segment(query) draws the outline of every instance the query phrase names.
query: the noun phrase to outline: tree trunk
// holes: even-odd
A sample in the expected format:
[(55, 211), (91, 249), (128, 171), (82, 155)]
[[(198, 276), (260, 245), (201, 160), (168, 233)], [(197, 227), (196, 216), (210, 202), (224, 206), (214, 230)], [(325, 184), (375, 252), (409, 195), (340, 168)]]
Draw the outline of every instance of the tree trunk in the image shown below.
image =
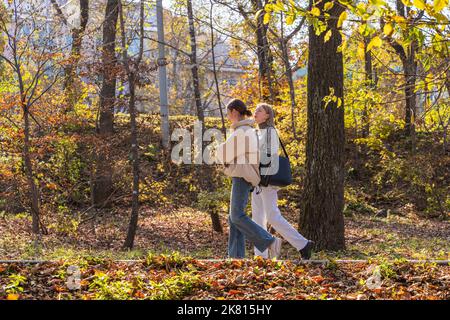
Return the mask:
[[(342, 40), (336, 26), (338, 20), (330, 20), (328, 24), (333, 33), (329, 41), (324, 43), (324, 34), (316, 36), (313, 26), (309, 26), (309, 39), (307, 116), (308, 120), (306, 151), (306, 172), (303, 209), (299, 221), (299, 228), (306, 237), (313, 240), (317, 249), (340, 250), (345, 248), (343, 211), (344, 201), (344, 145), (345, 141), (344, 130), (343, 85), (343, 61), (342, 54), (336, 51)], [(330, 88), (334, 88), (334, 95), (342, 99), (342, 104), (339, 108), (335, 102), (330, 102), (326, 108), (323, 99), (330, 94)], [(330, 15), (338, 17), (344, 9), (336, 4), (330, 11)], [(324, 3), (321, 3), (317, 6), (322, 10)]]
[[(213, 22), (212, 18), (213, 14), (213, 2), (214, 1), (210, 0), (210, 34), (211, 38), (212, 54), (212, 62), (214, 79), (216, 90), (216, 95), (220, 114), (221, 118), (222, 127), (222, 131), (223, 135), (226, 140), (226, 130), (224, 116), (222, 108), (221, 98), (220, 91), (219, 83), (217, 74), (216, 63), (215, 46)], [(219, 219), (219, 223), (220, 225), (220, 221)]]
[(223, 228), (220, 219), (219, 213), (217, 211), (213, 211), (210, 213), (212, 224), (212, 226), (213, 230), (219, 233), (223, 233)]
[(280, 45), (282, 50), (282, 56), (285, 69), (285, 76), (287, 80), (289, 86), (289, 90), (291, 106), (291, 125), (293, 133), (294, 139), (298, 140), (295, 123), (295, 113), (296, 105), (295, 88), (293, 79), (292, 72), (289, 60), (288, 49), (288, 45), (287, 43), (283, 38)]
[(134, 245), (134, 241), (137, 229), (138, 224), (139, 208), (139, 166), (138, 143), (137, 136), (136, 113), (135, 102), (135, 77), (134, 73), (131, 73), (128, 78), (129, 81), (130, 91), (129, 110), (130, 114), (131, 136), (131, 148), (133, 180), (132, 193), (132, 208), (130, 221), (126, 239), (124, 244), (124, 248), (132, 249)]
[[(258, 66), (259, 74), (262, 85), (262, 97), (264, 100), (268, 100), (274, 103), (275, 101), (276, 93), (274, 89), (273, 78), (274, 72), (272, 67), (273, 59), (268, 41), (267, 32), (268, 26), (264, 24), (264, 14), (260, 14), (256, 21), (256, 31), (257, 48)], [(264, 5), (261, 0), (252, 0), (252, 5), (255, 12), (259, 10), (264, 9)]]
[(71, 57), (71, 61), (65, 69), (65, 73), (64, 86), (67, 97), (67, 103), (68, 103), (66, 111), (72, 110), (79, 98), (81, 93), (77, 90), (75, 81), (76, 82), (77, 77), (76, 74), (76, 69), (78, 65), (80, 58), (81, 49), (82, 41), (82, 37), (86, 28), (88, 22), (89, 16), (89, 0), (79, 0), (80, 8), (80, 28), (72, 28), (72, 42)]
[[(364, 63), (365, 73), (366, 87), (372, 90), (374, 81), (373, 76), (372, 60), (372, 56), (370, 51), (365, 50), (365, 57)], [(369, 134), (370, 127), (369, 122), (369, 113), (367, 104), (366, 100), (364, 107), (362, 117), (362, 137), (367, 138)], [(370, 38), (364, 36), (364, 44), (366, 49), (370, 41)]]
[(126, 239), (123, 246), (124, 249), (132, 249), (134, 245), (135, 237), (138, 225), (139, 207), (139, 175), (140, 171), (138, 138), (136, 117), (137, 113), (135, 104), (136, 98), (135, 87), (136, 89), (136, 72), (138, 72), (143, 55), (144, 27), (144, 4), (143, 0), (140, 1), (140, 33), (140, 39), (139, 53), (132, 67), (131, 65), (126, 45), (127, 44), (125, 24), (124, 21), (123, 7), (121, 1), (119, 0), (119, 15), (121, 31), (122, 49), (123, 62), (127, 75), (130, 93), (129, 104), (130, 122), (131, 130), (130, 134), (131, 146), (131, 157), (133, 178), (132, 193), (132, 210)]
[(118, 16), (118, 0), (108, 0), (105, 15), (105, 20), (103, 26), (103, 39), (102, 62), (103, 67), (102, 74), (102, 85), (100, 93), (100, 113), (98, 131), (104, 143), (104, 144), (99, 150), (97, 157), (97, 165), (94, 186), (94, 202), (96, 206), (101, 206), (105, 205), (112, 192), (112, 167), (110, 161), (110, 151), (108, 143), (113, 132), (113, 124), (114, 120), (113, 115), (114, 111), (116, 82), (116, 73), (117, 63), (115, 55), (116, 33), (116, 28)]
[(192, 4), (192, 0), (187, 0), (187, 12), (188, 16), (189, 30), (191, 49), (190, 59), (191, 69), (193, 81), (193, 86), (195, 102), (196, 109), (198, 120), (202, 122), (202, 129), (204, 124), (204, 113), (201, 100), (200, 83), (198, 71), (197, 56), (197, 47), (195, 31), (193, 11)]
[(406, 134), (410, 137), (412, 150), (416, 149), (415, 148), (415, 132), (416, 110), (416, 96), (415, 89), (417, 73), (417, 63), (415, 60), (415, 45), (411, 43), (410, 54), (406, 59), (402, 60), (403, 64), (405, 83), (405, 128)]
[(169, 116), (168, 102), (167, 91), (167, 76), (165, 62), (164, 28), (163, 17), (163, 13), (162, 0), (157, 0), (156, 7), (157, 12), (158, 46), (158, 54), (159, 66), (158, 70), (159, 76), (160, 109), (161, 129), (161, 136), (162, 144), (164, 149), (168, 150), (170, 146), (170, 139)]
[(32, 230), (36, 235), (40, 235), (40, 231), (39, 204), (39, 199), (38, 190), (33, 177), (33, 172), (31, 160), (30, 155), (30, 133), (29, 114), (27, 106), (23, 106), (24, 122), (24, 139), (23, 156), (25, 172), (27, 179), (29, 190), (29, 194), (31, 202), (32, 224)]
[[(446, 86), (449, 97), (450, 97), (450, 68), (447, 68), (446, 74), (445, 85)], [(446, 59), (449, 61), (450, 64), (450, 58)]]
[[(410, 137), (412, 150), (415, 151), (416, 139), (415, 131), (416, 111), (416, 96), (415, 89), (418, 65), (415, 56), (418, 48), (418, 44), (416, 40), (412, 40), (405, 51), (402, 45), (392, 40), (391, 43), (402, 62), (405, 81), (405, 134)], [(410, 12), (410, 8), (404, 5), (403, 1), (396, 0), (396, 9), (398, 15), (407, 19), (411, 19), (412, 18), (408, 16)], [(412, 19), (412, 23), (417, 21), (423, 16), (424, 12), (423, 10), (418, 13), (417, 17)], [(403, 36), (409, 35), (407, 34)]]

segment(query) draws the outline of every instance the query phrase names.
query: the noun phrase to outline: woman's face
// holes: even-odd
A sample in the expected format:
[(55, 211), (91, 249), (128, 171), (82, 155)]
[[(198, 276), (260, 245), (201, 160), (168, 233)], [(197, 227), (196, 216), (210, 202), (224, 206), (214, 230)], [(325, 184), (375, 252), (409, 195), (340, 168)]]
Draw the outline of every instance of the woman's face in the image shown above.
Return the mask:
[(263, 123), (268, 119), (270, 115), (265, 111), (263, 107), (259, 106), (260, 107), (257, 107), (254, 113), (254, 118), (256, 123), (259, 124)]
[(227, 108), (227, 119), (232, 123), (239, 119), (239, 112), (236, 110), (235, 109), (231, 109)]

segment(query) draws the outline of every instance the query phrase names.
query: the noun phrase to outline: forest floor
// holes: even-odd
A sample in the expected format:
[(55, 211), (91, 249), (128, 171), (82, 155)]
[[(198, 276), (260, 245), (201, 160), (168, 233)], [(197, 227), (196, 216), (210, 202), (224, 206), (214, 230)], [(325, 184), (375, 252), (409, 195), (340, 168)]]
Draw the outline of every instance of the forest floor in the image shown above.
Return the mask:
[[(23, 206), (7, 206), (21, 201), (13, 193), (0, 201), (0, 299), (450, 299), (450, 265), (443, 262), (450, 260), (449, 172), (450, 156), (439, 156), (440, 145), (432, 137), (418, 135), (419, 150), (414, 157), (409, 157), (401, 139), (392, 137), (379, 152), (362, 152), (354, 144), (348, 145), (347, 176), (344, 213), (346, 249), (338, 252), (313, 252), (312, 259), (329, 261), (323, 264), (299, 262), (300, 255), (288, 242), (283, 244), (280, 261), (253, 259), (253, 247), (248, 243), (246, 260), (227, 260), (228, 225), (225, 210), (221, 209), (220, 217), (224, 231), (220, 233), (213, 231), (209, 213), (198, 209), (198, 198), (202, 191), (201, 178), (207, 175), (215, 191), (218, 185), (216, 171), (198, 172), (189, 166), (176, 166), (166, 162), (150, 138), (160, 137), (150, 130), (139, 138), (149, 149), (142, 164), (143, 188), (141, 195), (145, 196), (139, 214), (139, 224), (133, 251), (122, 250), (130, 215), (129, 199), (118, 200), (108, 209), (88, 209), (89, 201), (77, 205), (76, 197), (66, 206), (57, 206), (63, 190), (73, 190), (74, 185), (58, 181), (66, 176), (55, 169), (44, 172), (62, 186), (56, 190), (46, 190), (42, 220), (48, 231), (36, 247), (31, 230), (31, 217)], [(297, 228), (302, 191), (296, 187), (303, 185), (299, 175), (294, 189), (280, 191), (280, 209), (290, 223)], [(128, 192), (130, 172), (126, 161), (129, 145), (125, 136), (117, 142), (117, 184), (122, 186), (124, 194)], [(67, 272), (70, 266), (80, 267), (80, 289), (70, 290), (68, 285), (74, 277)], [(84, 173), (82, 183), (89, 184), (89, 175)], [(345, 263), (340, 260), (366, 260), (362, 262)], [(216, 194), (205, 193), (217, 203)], [(24, 263), (24, 260), (38, 260), (42, 263)], [(80, 187), (78, 194), (90, 194)], [(444, 263), (427, 262), (423, 260), (439, 260)], [(223, 208), (228, 201), (221, 199), (220, 203)], [(407, 260), (422, 260), (418, 264)], [(223, 185), (220, 190), (230, 192)]]
[[(450, 222), (436, 219), (421, 218), (406, 208), (403, 213), (381, 217), (360, 214), (345, 217), (346, 233), (346, 250), (338, 252), (314, 252), (312, 259), (324, 259), (331, 262), (322, 265), (298, 263), (299, 255), (287, 242), (283, 244), (281, 261), (254, 259), (252, 247), (247, 247), (248, 259), (240, 261), (226, 260), (227, 232), (226, 216), (221, 216), (224, 229), (223, 235), (212, 231), (210, 216), (205, 212), (190, 208), (142, 208), (134, 251), (122, 251), (121, 246), (123, 242), (129, 214), (127, 209), (117, 207), (102, 212), (80, 224), (76, 232), (53, 230), (43, 239), (37, 255), (32, 239), (29, 218), (22, 215), (3, 214), (0, 218), (0, 259), (36, 259), (50, 261), (40, 264), (0, 263), (0, 299), (227, 299), (450, 299), (450, 265), (428, 263), (410, 264), (404, 259), (423, 260), (448, 260), (450, 250)], [(79, 290), (70, 291), (66, 285), (68, 279), (67, 270), (68, 265), (76, 265), (81, 267), (81, 286)], [(285, 217), (295, 226), (298, 212), (284, 207)], [(365, 259), (368, 263), (336, 263), (334, 259)], [(375, 286), (369, 284), (378, 273), (382, 282)], [(133, 259), (135, 263), (124, 263), (120, 259)], [(206, 261), (201, 259), (220, 259), (217, 261)]]
[[(28, 216), (6, 214), (0, 215), (0, 259), (31, 259), (37, 256), (41, 259), (55, 259), (86, 255), (118, 259), (129, 259), (145, 257), (148, 253), (169, 253), (175, 251), (199, 259), (226, 259), (228, 230), (226, 215), (220, 216), (225, 233), (219, 233), (212, 230), (211, 219), (208, 213), (189, 207), (176, 208), (166, 207), (160, 208), (142, 207), (134, 251), (121, 251), (129, 217), (129, 210), (117, 207), (100, 212), (95, 216), (86, 218), (74, 232), (59, 229), (52, 229), (52, 223), (47, 222), (50, 232), (42, 238), (42, 244), (37, 253), (30, 230), (30, 220)], [(335, 252), (314, 252), (312, 259), (431, 259), (448, 260), (450, 252), (450, 221), (437, 219), (423, 218), (405, 210), (405, 214), (392, 214), (385, 217), (357, 214), (345, 217), (346, 250)], [(289, 243), (284, 242), (280, 259), (299, 260), (299, 255)], [(285, 217), (296, 228), (298, 212), (289, 208), (282, 209)], [(247, 258), (253, 258), (253, 248), (248, 244), (247, 249)]]

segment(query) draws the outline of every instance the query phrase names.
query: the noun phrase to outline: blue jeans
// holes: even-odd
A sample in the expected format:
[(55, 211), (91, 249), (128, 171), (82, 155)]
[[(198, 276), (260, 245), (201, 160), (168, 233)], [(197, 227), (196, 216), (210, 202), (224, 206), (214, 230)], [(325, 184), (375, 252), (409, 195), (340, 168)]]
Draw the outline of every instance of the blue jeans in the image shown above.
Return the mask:
[(245, 239), (247, 238), (256, 248), (262, 252), (268, 248), (275, 239), (273, 236), (253, 221), (245, 212), (250, 192), (252, 185), (242, 178), (238, 177), (232, 177), (232, 186), (230, 204), (229, 224), (230, 228), (228, 246), (228, 254), (230, 258), (245, 258)]

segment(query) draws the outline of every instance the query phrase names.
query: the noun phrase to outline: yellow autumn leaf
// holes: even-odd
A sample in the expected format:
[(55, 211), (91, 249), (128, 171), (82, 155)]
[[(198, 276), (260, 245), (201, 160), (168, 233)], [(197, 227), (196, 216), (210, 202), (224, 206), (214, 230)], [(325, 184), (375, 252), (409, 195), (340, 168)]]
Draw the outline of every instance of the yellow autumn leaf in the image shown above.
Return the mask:
[(338, 52), (343, 52), (347, 47), (347, 41), (345, 37), (341, 37), (343, 38), (342, 43), (338, 46), (337, 51)]
[(273, 6), (274, 6), (274, 9), (280, 11), (284, 11), (284, 3), (282, 1), (278, 0)]
[(19, 294), (8, 294), (6, 299), (9, 300), (19, 300)]
[(313, 7), (311, 11), (310, 11), (313, 16), (320, 16), (320, 9), (316, 7)]
[(384, 25), (383, 30), (384, 34), (387, 36), (391, 36), (391, 35), (393, 32), (393, 27), (391, 23), (388, 23)]
[(264, 24), (268, 24), (270, 21), (271, 16), (270, 13), (265, 13), (264, 15), (263, 22)]
[(334, 6), (334, 2), (330, 2), (332, 1), (325, 3), (324, 7), (324, 11), (328, 11), (329, 10)]
[(288, 25), (292, 25), (293, 21), (294, 23), (295, 17), (295, 16), (291, 14), (289, 14), (288, 16), (287, 14), (286, 20), (286, 24)]
[(383, 0), (370, 0), (369, 2), (373, 5), (379, 7), (385, 6), (386, 4), (387, 3)]
[(367, 47), (366, 51), (368, 52), (374, 47), (380, 47), (382, 44), (382, 39), (377, 36), (375, 36), (369, 43), (367, 46)]
[(337, 27), (338, 28), (342, 27), (343, 22), (347, 19), (347, 12), (345, 11), (341, 13), (338, 20)]
[(413, 0), (413, 3), (415, 7), (421, 10), (424, 10), (425, 8), (425, 2), (422, 0)]
[(275, 4), (268, 4), (264, 6), (264, 11), (267, 12), (273, 12), (275, 8)]
[(363, 60), (365, 56), (365, 52), (364, 43), (360, 42), (359, 42), (357, 51), (357, 55), (360, 60)]
[(332, 34), (332, 30), (330, 28), (326, 33), (324, 37), (324, 42), (326, 42), (330, 39)]
[(436, 12), (439, 12), (449, 5), (449, 0), (434, 0), (434, 2), (433, 7)]
[(396, 15), (391, 18), (397, 23), (405, 23), (406, 21), (406, 19), (405, 18), (401, 16)]

